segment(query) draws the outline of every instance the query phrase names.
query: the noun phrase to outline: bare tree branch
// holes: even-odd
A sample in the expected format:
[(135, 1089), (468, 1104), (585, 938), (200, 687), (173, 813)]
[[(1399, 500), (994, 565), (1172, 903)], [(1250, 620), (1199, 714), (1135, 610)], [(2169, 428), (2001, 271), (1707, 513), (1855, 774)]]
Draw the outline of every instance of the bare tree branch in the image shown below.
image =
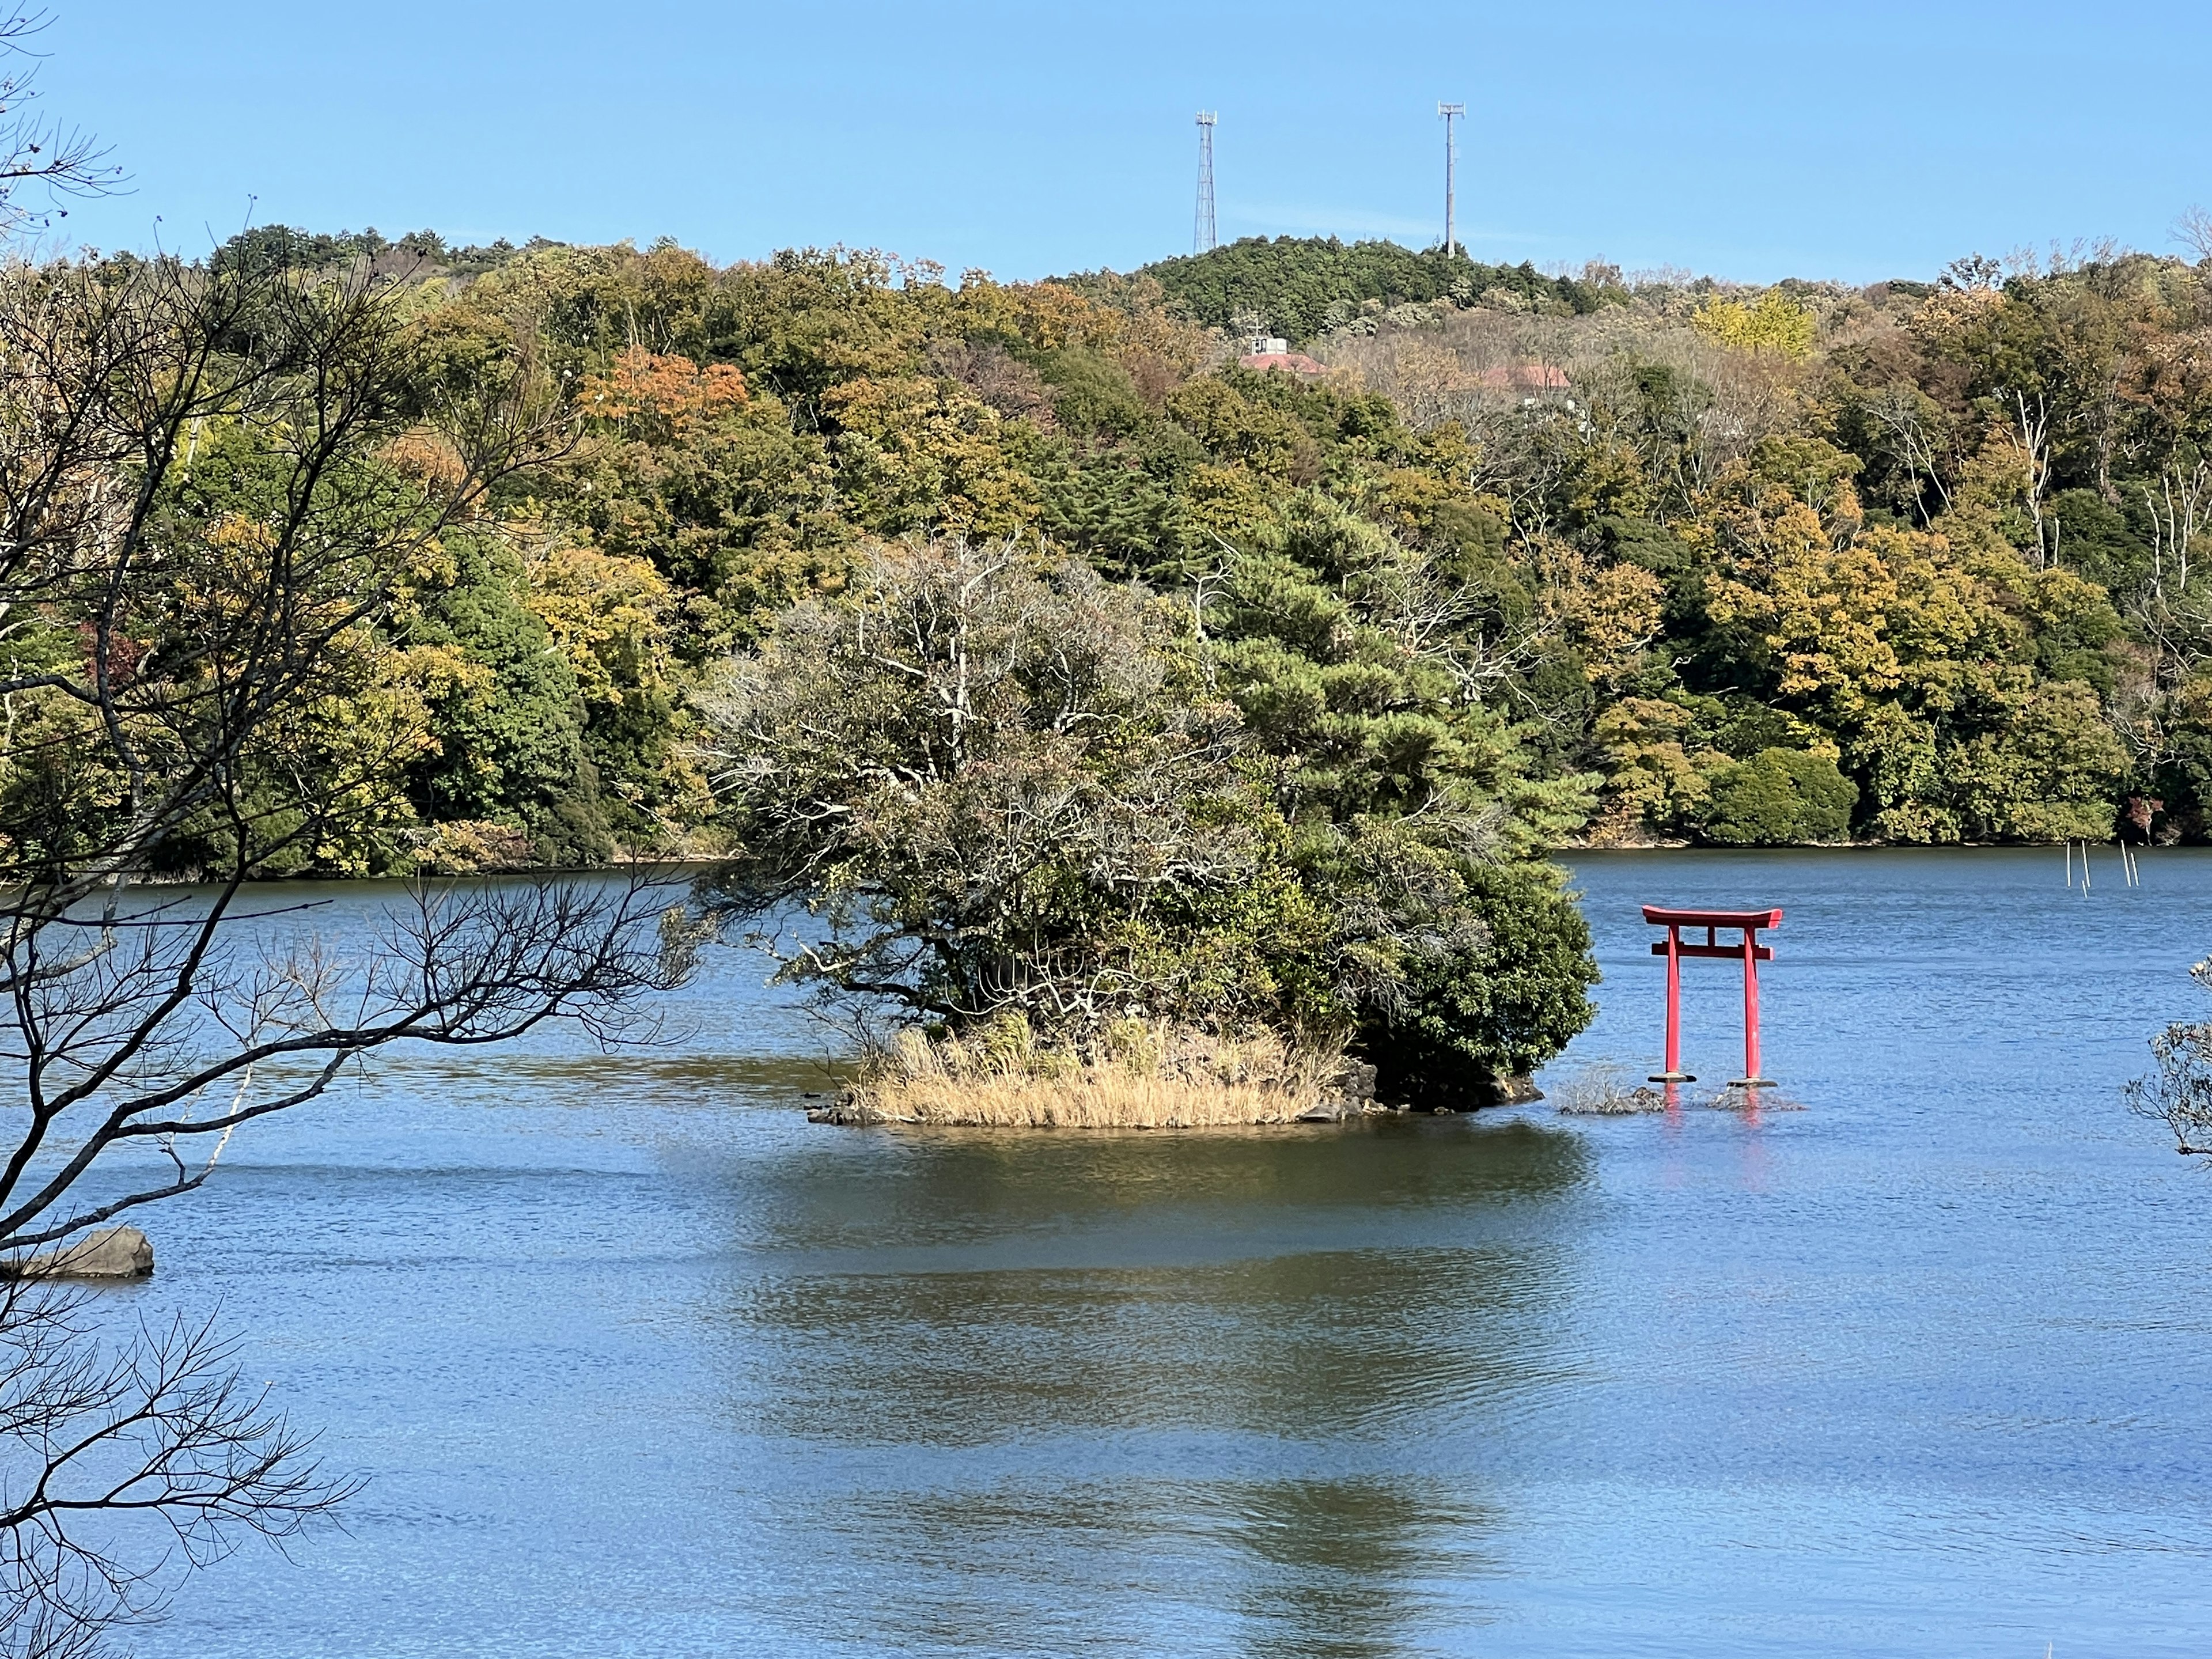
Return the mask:
[[(320, 277), (243, 261), (199, 267), (167, 259), (0, 266), (0, 1262), (203, 1186), (238, 1129), (323, 1095), (354, 1064), (396, 1042), (481, 1047), (566, 1019), (605, 1044), (651, 1040), (653, 1024), (635, 1000), (686, 975), (697, 936), (675, 916), (681, 890), (645, 869), (607, 878), (416, 887), (366, 930), (349, 910), (242, 902), (254, 881), (379, 818), (420, 733), (361, 721), (397, 584), (453, 530), (476, 521), (498, 481), (566, 450), (572, 431), (541, 368), (523, 352), (506, 382), (468, 401), (432, 396), (398, 296), (361, 271)], [(52, 1290), (0, 1287), (0, 1654), (89, 1651), (103, 1629), (154, 1612), (177, 1569), (206, 1563), (245, 1535), (286, 1538), (347, 1493), (316, 1475), (302, 1440), (239, 1384), (227, 1346), (205, 1325), (143, 1332), (110, 1352)], [(428, 429), (459, 471), (425, 479), (396, 461), (402, 440)], [(158, 1173), (125, 1154), (151, 1146)]]

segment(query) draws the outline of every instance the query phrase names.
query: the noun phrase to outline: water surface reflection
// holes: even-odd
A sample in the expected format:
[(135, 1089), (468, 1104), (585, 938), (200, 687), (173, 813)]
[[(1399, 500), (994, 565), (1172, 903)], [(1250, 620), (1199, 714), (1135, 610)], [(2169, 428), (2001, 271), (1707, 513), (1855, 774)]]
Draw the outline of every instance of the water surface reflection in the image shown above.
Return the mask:
[(889, 1132), (834, 1158), (733, 1172), (734, 1218), (772, 1216), (726, 1285), (732, 1430), (753, 1447), (740, 1469), (769, 1489), (805, 1488), (790, 1530), (868, 1565), (837, 1584), (841, 1619), (863, 1649), (956, 1651), (1011, 1625), (1046, 1652), (1071, 1601), (1083, 1608), (1085, 1650), (1152, 1653), (1164, 1629), (1206, 1631), (1231, 1650), (1262, 1655), (1393, 1654), (1465, 1597), (1436, 1587), (1479, 1577), (1501, 1499), (1486, 1490), (1477, 1456), (1440, 1478), (1425, 1449), (1426, 1425), (1449, 1421), (1462, 1446), (1509, 1436), (1531, 1380), (1560, 1372), (1562, 1207), (1587, 1176), (1582, 1143), (1548, 1125), (1416, 1121), (1300, 1135), (994, 1136)]

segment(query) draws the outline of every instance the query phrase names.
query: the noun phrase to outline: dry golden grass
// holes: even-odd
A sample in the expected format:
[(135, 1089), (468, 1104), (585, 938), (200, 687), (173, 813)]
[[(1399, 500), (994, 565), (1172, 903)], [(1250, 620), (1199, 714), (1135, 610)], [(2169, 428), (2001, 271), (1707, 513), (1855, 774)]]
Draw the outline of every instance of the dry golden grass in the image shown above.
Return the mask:
[(1115, 1023), (1091, 1048), (1080, 1052), (1039, 1047), (1025, 1020), (1003, 1019), (968, 1037), (933, 1039), (909, 1030), (864, 1066), (860, 1076), (827, 1116), (839, 1122), (1007, 1127), (1182, 1128), (1288, 1122), (1334, 1097), (1343, 1058), (1335, 1051), (1301, 1048), (1263, 1030), (1232, 1038), (1133, 1020)]
[(1632, 1085), (1615, 1066), (1601, 1064), (1589, 1066), (1569, 1079), (1550, 1085), (1558, 1111), (1571, 1115), (1628, 1115), (1666, 1110), (1664, 1095), (1645, 1085)]

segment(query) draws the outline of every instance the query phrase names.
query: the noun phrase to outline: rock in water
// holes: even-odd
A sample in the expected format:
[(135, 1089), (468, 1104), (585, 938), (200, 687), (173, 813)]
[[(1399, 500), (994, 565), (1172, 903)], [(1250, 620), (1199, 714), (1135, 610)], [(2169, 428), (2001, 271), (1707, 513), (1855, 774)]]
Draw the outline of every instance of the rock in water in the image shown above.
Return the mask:
[(95, 1231), (79, 1241), (57, 1249), (43, 1252), (0, 1270), (8, 1277), (23, 1279), (122, 1279), (149, 1276), (154, 1270), (154, 1252), (148, 1237), (138, 1228), (125, 1226)]
[(1317, 1104), (1297, 1115), (1297, 1122), (1334, 1122), (1360, 1116), (1374, 1101), (1377, 1073), (1375, 1066), (1348, 1058), (1343, 1061), (1328, 1085), (1324, 1097)]
[(1530, 1103), (1545, 1099), (1543, 1092), (1536, 1087), (1532, 1077), (1520, 1074), (1498, 1073), (1477, 1081), (1470, 1092), (1474, 1106)]
[(1354, 1115), (1376, 1098), (1379, 1069), (1375, 1065), (1346, 1058), (1335, 1078), (1335, 1091)]

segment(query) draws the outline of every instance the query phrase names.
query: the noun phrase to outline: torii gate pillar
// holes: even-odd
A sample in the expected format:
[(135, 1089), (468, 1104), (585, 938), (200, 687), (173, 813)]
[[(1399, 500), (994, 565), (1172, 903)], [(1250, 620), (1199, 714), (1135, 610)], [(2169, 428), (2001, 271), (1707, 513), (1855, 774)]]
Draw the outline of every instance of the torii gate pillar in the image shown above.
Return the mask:
[[(1773, 958), (1772, 948), (1757, 943), (1759, 931), (1778, 927), (1784, 914), (1780, 908), (1755, 911), (1705, 911), (1680, 910), (1646, 905), (1642, 911), (1647, 923), (1668, 928), (1666, 939), (1651, 945), (1652, 954), (1664, 957), (1667, 962), (1665, 1070), (1649, 1080), (1673, 1084), (1696, 1080), (1681, 1069), (1680, 1046), (1680, 962), (1684, 956), (1741, 959), (1743, 970), (1745, 1073), (1730, 1086), (1753, 1088), (1773, 1086), (1760, 1073), (1757, 963)], [(1680, 937), (1683, 927), (1705, 929), (1705, 941), (1685, 943)], [(1716, 938), (1720, 929), (1739, 930), (1740, 942), (1723, 945)]]

